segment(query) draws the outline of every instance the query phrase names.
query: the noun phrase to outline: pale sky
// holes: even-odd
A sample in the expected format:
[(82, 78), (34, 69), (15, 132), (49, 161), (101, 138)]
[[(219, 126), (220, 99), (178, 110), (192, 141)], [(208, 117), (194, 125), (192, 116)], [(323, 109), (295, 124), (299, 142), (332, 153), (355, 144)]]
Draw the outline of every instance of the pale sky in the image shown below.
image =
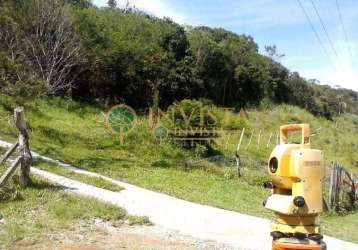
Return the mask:
[[(304, 78), (320, 80), (321, 84), (337, 85), (358, 91), (358, 30), (355, 26), (358, 22), (358, 0), (352, 0), (228, 0), (216, 1), (212, 0), (129, 0), (130, 5), (159, 17), (169, 17), (180, 24), (195, 25), (205, 25), (211, 27), (221, 27), (240, 34), (244, 33), (253, 37), (260, 47), (260, 52), (264, 54), (264, 46), (276, 44), (279, 52), (286, 55), (280, 62), (292, 71), (298, 71)], [(300, 1), (307, 12), (323, 44), (321, 45), (318, 40), (298, 2)], [(315, 4), (330, 38), (328, 39), (316, 13), (312, 2)], [(98, 6), (105, 6), (108, 0), (91, 0)], [(123, 7), (128, 0), (117, 0), (119, 7)], [(341, 24), (337, 8), (337, 1), (342, 17), (343, 25)], [(343, 26), (346, 31), (347, 40), (343, 31)]]

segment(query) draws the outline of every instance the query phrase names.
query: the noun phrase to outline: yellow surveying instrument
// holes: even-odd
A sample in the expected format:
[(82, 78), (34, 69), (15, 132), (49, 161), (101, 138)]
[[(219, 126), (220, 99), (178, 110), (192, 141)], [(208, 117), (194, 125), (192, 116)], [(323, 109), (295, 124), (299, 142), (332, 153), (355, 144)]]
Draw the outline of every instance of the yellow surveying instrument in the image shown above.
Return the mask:
[[(315, 224), (315, 220), (318, 215), (323, 210), (322, 187), (322, 183), (324, 176), (323, 153), (319, 150), (310, 148), (310, 131), (309, 124), (293, 124), (280, 126), (280, 144), (276, 146), (270, 156), (268, 164), (268, 171), (272, 182), (265, 183), (265, 187), (271, 188), (272, 192), (265, 203), (265, 207), (275, 212), (276, 221), (271, 225), (271, 236), (273, 237), (272, 250), (296, 250), (300, 249), (315, 250), (326, 250), (326, 245), (322, 240), (323, 236), (320, 233), (319, 226)], [(289, 133), (301, 130), (301, 143), (289, 143)]]

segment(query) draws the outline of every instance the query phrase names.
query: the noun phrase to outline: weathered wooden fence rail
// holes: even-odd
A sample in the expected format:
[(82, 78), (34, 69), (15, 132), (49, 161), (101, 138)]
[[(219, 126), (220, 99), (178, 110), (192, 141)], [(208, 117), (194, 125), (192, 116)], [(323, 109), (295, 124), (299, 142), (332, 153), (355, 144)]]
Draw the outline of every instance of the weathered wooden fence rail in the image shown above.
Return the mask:
[(336, 162), (331, 162), (330, 167), (329, 195), (329, 207), (332, 209), (341, 207), (344, 200), (344, 196), (348, 197), (348, 205), (347, 201), (345, 206), (349, 205), (350, 208), (354, 208), (356, 205), (357, 199), (356, 180), (353, 174), (346, 171), (342, 165)]
[(25, 119), (24, 110), (22, 107), (19, 107), (14, 110), (14, 123), (18, 131), (18, 139), (16, 143), (8, 150), (0, 160), (0, 164), (4, 163), (18, 148), (19, 155), (11, 165), (4, 173), (0, 178), (0, 187), (5, 185), (10, 176), (14, 173), (18, 166), (20, 166), (20, 177), (19, 181), (22, 186), (27, 186), (30, 178), (29, 176), (30, 172), (30, 167), (32, 163), (32, 157), (31, 152), (29, 146), (29, 138), (27, 130), (27, 127)]

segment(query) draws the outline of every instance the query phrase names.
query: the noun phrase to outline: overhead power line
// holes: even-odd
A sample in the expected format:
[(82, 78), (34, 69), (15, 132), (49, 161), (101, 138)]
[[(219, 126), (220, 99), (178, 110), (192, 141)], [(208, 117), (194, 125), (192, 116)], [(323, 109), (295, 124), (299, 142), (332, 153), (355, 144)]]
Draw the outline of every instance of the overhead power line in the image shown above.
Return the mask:
[(324, 34), (325, 33), (330, 46), (331, 46), (331, 48), (336, 56), (338, 57), (338, 55), (337, 51), (334, 46), (330, 36), (329, 36), (326, 26), (323, 21), (321, 16), (318, 11), (317, 7), (313, 0), (311, 0), (312, 5), (315, 11), (323, 30), (324, 30)]
[(319, 43), (323, 51), (330, 61), (331, 63), (331, 58), (328, 52), (328, 51), (324, 45), (313, 23), (307, 12), (302, 3), (301, 0), (297, 0), (298, 3), (308, 22), (312, 30), (315, 35), (317, 40)]
[(345, 42), (349, 53), (351, 57), (352, 62), (353, 60), (353, 55), (349, 41), (346, 29), (343, 21), (342, 14), (338, 1), (339, 0), (336, 0), (336, 7), (340, 22), (345, 38)]

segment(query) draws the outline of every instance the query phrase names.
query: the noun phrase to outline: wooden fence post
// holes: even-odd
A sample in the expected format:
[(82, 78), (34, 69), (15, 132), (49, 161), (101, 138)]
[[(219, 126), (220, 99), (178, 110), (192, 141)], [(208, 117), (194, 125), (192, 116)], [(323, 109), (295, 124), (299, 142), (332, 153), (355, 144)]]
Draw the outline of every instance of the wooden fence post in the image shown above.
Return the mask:
[(239, 153), (239, 152), (243, 138), (245, 132), (245, 128), (243, 128), (243, 130), (241, 132), (240, 138), (238, 143), (236, 152)]
[(353, 207), (355, 206), (356, 198), (356, 193), (353, 173), (350, 173), (343, 169), (344, 173), (344, 175), (346, 178), (346, 180), (344, 180), (344, 183), (349, 187), (350, 191), (348, 194), (352, 208)]
[(331, 164), (330, 175), (330, 179), (329, 196), (329, 205), (330, 209), (332, 209), (334, 205), (333, 195), (334, 189), (334, 184), (335, 176), (334, 178), (335, 172), (335, 166), (332, 161)]
[(228, 145), (231, 138), (231, 132), (229, 132), (228, 135), (225, 145), (225, 150), (229, 149), (228, 148)]
[(241, 133), (239, 141), (237, 147), (235, 155), (236, 162), (237, 168), (238, 177), (241, 177), (240, 166), (240, 156), (239, 152), (240, 148), (243, 138), (245, 132), (245, 128), (243, 128)]
[(23, 186), (27, 186), (29, 179), (30, 169), (32, 162), (32, 157), (31, 152), (29, 148), (29, 139), (26, 122), (25, 120), (24, 109), (21, 107), (19, 107), (14, 110), (14, 117), (15, 125), (17, 128), (19, 132), (18, 141), (19, 147), (18, 149), (20, 154), (21, 160), (21, 165), (20, 184)]
[(352, 178), (350, 178), (352, 182), (351, 193), (352, 191), (352, 206), (355, 206), (356, 202), (357, 201), (358, 201), (356, 186), (355, 179), (353, 173), (351, 173), (350, 176)]
[(341, 196), (342, 182), (342, 175), (343, 169), (341, 165), (339, 163), (338, 168), (338, 175), (337, 190), (337, 196), (336, 201), (337, 199), (337, 203), (338, 205), (341, 200)]
[[(354, 207), (357, 199), (355, 195), (356, 192), (355, 187), (355, 181), (353, 175), (349, 173), (345, 170), (343, 166), (336, 162), (331, 162), (331, 171), (329, 191), (329, 205), (331, 209), (340, 206), (342, 201), (342, 194), (348, 194), (350, 201), (352, 207)], [(347, 192), (347, 186), (350, 189)]]

